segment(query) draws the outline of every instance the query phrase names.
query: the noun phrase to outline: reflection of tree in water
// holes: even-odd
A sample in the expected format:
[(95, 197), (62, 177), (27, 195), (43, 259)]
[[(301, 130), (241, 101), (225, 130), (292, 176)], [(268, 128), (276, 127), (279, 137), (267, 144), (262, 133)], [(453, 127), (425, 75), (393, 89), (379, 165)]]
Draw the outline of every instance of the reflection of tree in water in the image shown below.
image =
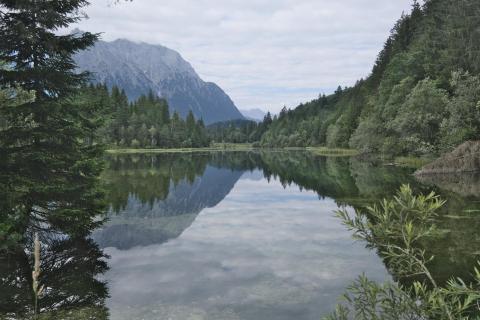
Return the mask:
[[(416, 182), (411, 170), (350, 158), (321, 157), (305, 152), (238, 152), (187, 154), (167, 154), (124, 156), (113, 157), (105, 175), (111, 189), (109, 197), (114, 209), (125, 207), (130, 193), (134, 193), (143, 202), (152, 204), (155, 199), (165, 199), (171, 191), (171, 184), (178, 184), (181, 180), (191, 184), (197, 177), (201, 178), (208, 165), (219, 168), (242, 171), (258, 169), (262, 170), (267, 179), (276, 178), (285, 186), (294, 184), (306, 189), (314, 191), (321, 197), (330, 197), (340, 205), (352, 206), (358, 208), (370, 205), (384, 198), (391, 198), (401, 184), (409, 183), (416, 193), (426, 193), (433, 187)], [(437, 257), (431, 267), (440, 281), (446, 281), (452, 274), (465, 278), (476, 258), (474, 248), (480, 248), (480, 240), (477, 232), (480, 220), (473, 212), (480, 209), (480, 203), (451, 192), (436, 189), (447, 202), (436, 222), (441, 232), (436, 238), (425, 242), (425, 248)], [(210, 188), (214, 186), (203, 186), (201, 188)]]
[(108, 166), (103, 175), (103, 179), (107, 186), (107, 201), (115, 212), (125, 208), (129, 195), (133, 195), (144, 203), (153, 204), (155, 200), (160, 200), (165, 199), (168, 195), (171, 183), (176, 186), (180, 181), (185, 180), (192, 183), (196, 177), (203, 174), (209, 159), (208, 155), (199, 154), (195, 155), (189, 154), (183, 154), (179, 157), (178, 154), (163, 154), (159, 155), (154, 154), (114, 155), (107, 158), (108, 162)]
[(262, 153), (262, 159), (268, 176), (278, 177), (281, 183), (285, 185), (296, 184), (303, 188), (317, 192), (320, 197), (329, 197), (335, 199), (339, 205), (346, 205), (365, 204), (373, 200), (392, 195), (397, 188), (403, 183), (408, 183), (414, 181), (407, 170), (379, 165), (369, 162), (362, 162), (353, 158), (341, 157), (322, 157), (303, 152), (287, 152), (283, 153)]
[[(91, 239), (79, 238), (62, 239), (57, 237), (42, 237), (41, 270), (40, 280), (45, 289), (42, 297), (39, 302), (41, 319), (85, 319), (94, 315), (96, 319), (106, 319), (108, 315), (105, 303), (108, 293), (106, 284), (97, 278), (108, 269), (105, 257), (96, 244)], [(33, 262), (30, 254), (25, 253), (31, 251), (30, 245), (28, 250), (19, 250), (13, 253), (0, 256), (0, 314), (0, 318), (17, 318), (26, 319), (33, 318), (32, 273), (31, 266)]]
[[(351, 158), (329, 158), (317, 156), (304, 152), (240, 152), (180, 154), (134, 155), (108, 156), (108, 166), (103, 176), (107, 186), (107, 197), (112, 209), (118, 213), (128, 206), (129, 197), (134, 196), (142, 203), (154, 208), (155, 204), (171, 197), (185, 206), (185, 220), (168, 220), (176, 217), (173, 210), (171, 216), (161, 217), (158, 224), (166, 233), (162, 234), (161, 241), (177, 236), (195, 219), (197, 213), (210, 203), (198, 203), (203, 199), (214, 199), (216, 204), (227, 195), (243, 171), (261, 169), (267, 179), (276, 178), (285, 186), (294, 184), (317, 193), (321, 197), (330, 197), (342, 206), (364, 207), (384, 198), (390, 198), (402, 183), (410, 183), (416, 192), (425, 192), (432, 187), (415, 182), (410, 170), (364, 162)], [(39, 303), (45, 316), (61, 318), (70, 310), (72, 319), (80, 319), (86, 315), (94, 313), (97, 319), (108, 317), (104, 304), (107, 294), (106, 285), (96, 278), (108, 269), (102, 253), (92, 241), (84, 238), (60, 236), (48, 239), (44, 235), (43, 242), (41, 281), (47, 288), (46, 293)], [(440, 232), (435, 236), (422, 242), (422, 247), (435, 257), (430, 269), (440, 284), (453, 276), (458, 276), (468, 281), (471, 277), (471, 268), (477, 259), (475, 255), (480, 247), (478, 232), (480, 221), (476, 213), (480, 206), (478, 199), (464, 197), (453, 192), (440, 190), (440, 194), (448, 201), (436, 222)], [(0, 300), (0, 316), (27, 318), (33, 307), (31, 291), (31, 256), (20, 249), (15, 253), (0, 258), (1, 277)], [(188, 188), (196, 188), (201, 191), (190, 192)], [(188, 201), (195, 202), (197, 206), (188, 205)], [(126, 234), (122, 230), (117, 236)], [(196, 210), (187, 211), (191, 207)], [(224, 176), (217, 174), (223, 172)]]
[(107, 157), (108, 165), (102, 176), (107, 188), (107, 200), (114, 212), (118, 212), (125, 209), (130, 195), (143, 203), (153, 205), (155, 201), (166, 199), (172, 188), (183, 182), (193, 184), (195, 179), (203, 176), (208, 165), (216, 168), (237, 171), (253, 170), (261, 166), (260, 154), (243, 152), (217, 152), (215, 153), (188, 153), (176, 154), (172, 153), (158, 154), (134, 154), (112, 155)]
[[(235, 170), (236, 165), (233, 158), (224, 153), (213, 154), (181, 155), (159, 154), (136, 156), (134, 160), (129, 154), (117, 157), (116, 162), (111, 165), (105, 175), (112, 178), (108, 180), (111, 191), (123, 190), (114, 196), (109, 198), (112, 202), (108, 221), (104, 226), (93, 233), (93, 237), (101, 247), (113, 247), (124, 250), (136, 246), (144, 246), (163, 243), (178, 236), (193, 223), (199, 212), (206, 208), (213, 207), (225, 198), (243, 173), (243, 170)], [(158, 187), (157, 181), (161, 181), (166, 186)], [(126, 170), (133, 174), (124, 177)], [(123, 163), (120, 168), (114, 164), (119, 162)], [(149, 175), (140, 174), (148, 169)], [(146, 164), (146, 169), (142, 168), (141, 162)], [(151, 181), (145, 185), (143, 179)]]
[[(414, 177), (411, 170), (348, 158), (330, 158), (318, 157), (305, 153), (267, 153), (261, 156), (270, 174), (277, 177), (284, 184), (294, 183), (307, 189), (315, 191), (321, 196), (326, 196), (332, 198), (340, 205), (345, 205), (361, 208), (375, 203), (384, 198), (391, 198), (402, 183), (409, 183), (416, 193), (429, 193), (433, 187), (417, 182)], [(425, 239), (423, 246), (427, 252), (436, 257), (431, 266), (432, 272), (440, 283), (446, 282), (453, 276), (468, 280), (472, 279), (471, 269), (475, 264), (480, 254), (480, 236), (478, 232), (480, 225), (480, 198), (464, 197), (451, 191), (434, 188), (447, 201), (446, 205), (442, 208), (435, 222), (439, 230), (435, 237)]]

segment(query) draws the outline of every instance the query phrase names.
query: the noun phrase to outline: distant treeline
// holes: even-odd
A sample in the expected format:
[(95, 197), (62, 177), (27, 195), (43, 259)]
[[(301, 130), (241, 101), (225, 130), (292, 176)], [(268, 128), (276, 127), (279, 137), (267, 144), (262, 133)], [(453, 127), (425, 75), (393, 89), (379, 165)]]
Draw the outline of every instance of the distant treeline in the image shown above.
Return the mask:
[(196, 119), (191, 111), (183, 120), (176, 111), (171, 114), (166, 100), (157, 96), (152, 92), (142, 96), (130, 103), (124, 90), (115, 86), (110, 89), (104, 84), (90, 84), (82, 89), (78, 95), (74, 97), (77, 103), (89, 105), (98, 110), (97, 120), (101, 124), (94, 139), (109, 147), (128, 148), (187, 148), (206, 147), (216, 142), (249, 143), (258, 143), (264, 134), (276, 118), (267, 113), (262, 122), (238, 119), (225, 122), (214, 123), (206, 127), (202, 119)]
[(262, 136), (268, 129), (273, 120), (271, 114), (268, 112), (265, 116), (262, 122), (257, 123), (256, 121), (246, 120), (241, 119), (211, 124), (207, 128), (208, 135), (213, 141), (218, 142), (243, 143), (251, 143), (258, 142)]
[(124, 91), (114, 86), (110, 91), (104, 84), (93, 85), (92, 84), (82, 90), (80, 99), (84, 99), (100, 106), (103, 124), (97, 133), (101, 142), (109, 146), (136, 148), (164, 148), (187, 147), (202, 147), (210, 145), (210, 140), (207, 136), (205, 126), (202, 119), (196, 120), (191, 111), (184, 120), (175, 112), (171, 115), (166, 100), (158, 97), (151, 92), (140, 97), (130, 104)]

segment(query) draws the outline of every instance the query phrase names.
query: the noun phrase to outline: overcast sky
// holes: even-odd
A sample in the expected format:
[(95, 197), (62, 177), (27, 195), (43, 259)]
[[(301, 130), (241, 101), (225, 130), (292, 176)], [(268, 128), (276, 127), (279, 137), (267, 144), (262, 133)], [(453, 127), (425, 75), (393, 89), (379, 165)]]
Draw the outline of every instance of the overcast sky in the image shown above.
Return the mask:
[(284, 105), (292, 107), (317, 97), (319, 93), (332, 93), (338, 85), (353, 85), (357, 79), (368, 75), (377, 55), (396, 20), (400, 17), (403, 11), (409, 11), (413, 0), (138, 0), (111, 5), (112, 0), (92, 0), (92, 5), (85, 10), (90, 18), (78, 25), (83, 31), (104, 32), (102, 39), (108, 41), (121, 38), (166, 46), (177, 51), (189, 62), (204, 80), (214, 82), (224, 89), (240, 109), (258, 108), (277, 112)]

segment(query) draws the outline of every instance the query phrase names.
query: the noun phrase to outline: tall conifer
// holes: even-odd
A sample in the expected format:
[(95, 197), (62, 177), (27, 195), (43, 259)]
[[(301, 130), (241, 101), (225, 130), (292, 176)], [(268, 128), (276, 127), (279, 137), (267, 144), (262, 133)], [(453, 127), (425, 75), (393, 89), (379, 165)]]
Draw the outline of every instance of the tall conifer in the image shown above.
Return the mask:
[(86, 101), (75, 99), (76, 93), (85, 82), (87, 74), (78, 74), (72, 57), (75, 53), (92, 45), (97, 39), (97, 35), (89, 33), (59, 35), (59, 30), (83, 19), (81, 9), (89, 3), (83, 0), (44, 1), (39, 0), (0, 0), (0, 59), (8, 66), (0, 71), (0, 87), (5, 88), (18, 86), (35, 94), (35, 100), (16, 106), (1, 105), (0, 112), (7, 124), (0, 133), (1, 178), (5, 194), (15, 194), (16, 202), (0, 214), (16, 222), (14, 227), (18, 233), (25, 232), (27, 226), (39, 229), (56, 226), (66, 233), (84, 233), (94, 226), (93, 217), (102, 211), (101, 195), (95, 188), (101, 166), (98, 158), (102, 150), (99, 146), (91, 145), (92, 138), (98, 126), (98, 122), (93, 120), (97, 110)]

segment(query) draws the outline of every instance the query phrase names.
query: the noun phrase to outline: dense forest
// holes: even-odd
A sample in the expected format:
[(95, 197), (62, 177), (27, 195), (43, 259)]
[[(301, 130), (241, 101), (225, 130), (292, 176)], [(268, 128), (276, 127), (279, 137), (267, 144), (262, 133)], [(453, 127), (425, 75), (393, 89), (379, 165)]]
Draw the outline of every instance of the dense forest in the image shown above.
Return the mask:
[(268, 129), (273, 121), (271, 114), (268, 112), (265, 116), (262, 122), (257, 123), (257, 122), (249, 120), (234, 120), (212, 124), (207, 127), (207, 135), (215, 142), (249, 143), (258, 142), (262, 136)]
[(196, 120), (191, 111), (184, 120), (175, 111), (171, 116), (166, 100), (158, 97), (151, 92), (141, 96), (135, 101), (129, 102), (125, 92), (114, 86), (110, 91), (105, 85), (99, 84), (95, 85), (91, 84), (82, 89), (77, 99), (97, 106), (101, 112), (97, 115), (102, 119), (102, 124), (97, 133), (99, 142), (112, 147), (137, 148), (166, 148), (189, 147), (204, 147), (210, 145), (210, 140), (207, 135), (204, 123), (201, 119)]
[(378, 57), (371, 73), (366, 79), (359, 80), (353, 87), (345, 88), (339, 87), (333, 95), (320, 95), (318, 99), (302, 104), (292, 111), (284, 109), (261, 139), (261, 146), (298, 146), (321, 145), (331, 147), (351, 147), (367, 153), (378, 153), (394, 155), (405, 154), (421, 155), (435, 153), (451, 149), (465, 140), (480, 138), (480, 19), (480, 2), (476, 0), (453, 1), (449, 0), (428, 0), (422, 5), (415, 1), (411, 13), (403, 15), (393, 28), (390, 35)]
[(184, 120), (175, 112), (171, 116), (166, 100), (158, 97), (151, 92), (141, 96), (135, 102), (129, 102), (124, 91), (114, 87), (109, 91), (105, 85), (90, 85), (82, 89), (77, 99), (97, 106), (101, 111), (99, 115), (102, 119), (102, 124), (98, 131), (99, 141), (108, 146), (129, 148), (162, 148), (185, 147), (200, 147), (209, 146), (210, 140), (206, 134), (205, 125), (201, 119), (196, 120), (191, 111)]

